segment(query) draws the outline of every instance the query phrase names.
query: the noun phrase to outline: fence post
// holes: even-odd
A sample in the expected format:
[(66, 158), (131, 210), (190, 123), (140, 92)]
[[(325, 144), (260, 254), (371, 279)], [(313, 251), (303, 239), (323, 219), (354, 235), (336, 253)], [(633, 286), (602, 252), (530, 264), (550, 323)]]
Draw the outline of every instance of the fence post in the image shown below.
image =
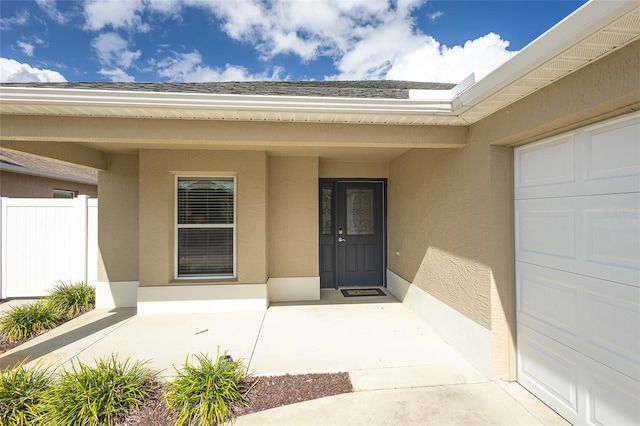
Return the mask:
[(80, 195), (76, 197), (76, 205), (78, 221), (78, 250), (79, 260), (81, 261), (82, 269), (82, 281), (86, 283), (88, 282), (88, 203), (89, 195)]
[(6, 259), (7, 237), (6, 233), (7, 209), (8, 198), (4, 197), (0, 197), (0, 299), (3, 299), (6, 292), (7, 281), (6, 272)]

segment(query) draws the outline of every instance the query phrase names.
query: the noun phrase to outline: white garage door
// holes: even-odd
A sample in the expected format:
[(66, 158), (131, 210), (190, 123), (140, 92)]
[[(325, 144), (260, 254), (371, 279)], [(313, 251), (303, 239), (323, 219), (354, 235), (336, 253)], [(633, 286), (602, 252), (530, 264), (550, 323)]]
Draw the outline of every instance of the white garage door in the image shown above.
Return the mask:
[(519, 382), (573, 424), (640, 425), (640, 114), (633, 114), (514, 149), (515, 224), (518, 371)]

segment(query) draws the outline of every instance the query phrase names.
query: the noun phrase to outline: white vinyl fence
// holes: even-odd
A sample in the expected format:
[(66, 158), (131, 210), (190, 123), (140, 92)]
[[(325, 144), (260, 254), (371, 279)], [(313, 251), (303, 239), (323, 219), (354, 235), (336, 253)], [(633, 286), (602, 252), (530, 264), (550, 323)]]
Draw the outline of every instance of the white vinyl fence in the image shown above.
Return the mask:
[(52, 288), (60, 282), (71, 283), (81, 281), (95, 284), (97, 280), (98, 250), (97, 237), (98, 211), (98, 200), (83, 196), (72, 199), (34, 199), (0, 198), (1, 243), (0, 250), (0, 273), (1, 277), (0, 298), (35, 297), (47, 295)]

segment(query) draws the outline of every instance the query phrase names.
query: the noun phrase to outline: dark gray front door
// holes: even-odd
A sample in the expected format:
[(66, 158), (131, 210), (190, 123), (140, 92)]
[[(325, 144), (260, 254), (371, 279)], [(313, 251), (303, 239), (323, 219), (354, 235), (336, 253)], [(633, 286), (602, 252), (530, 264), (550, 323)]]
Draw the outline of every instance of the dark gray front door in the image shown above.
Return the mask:
[(321, 179), (320, 186), (320, 266), (321, 287), (328, 288), (355, 286), (383, 286), (385, 267), (385, 210), (384, 206), (385, 184), (384, 180), (329, 180)]

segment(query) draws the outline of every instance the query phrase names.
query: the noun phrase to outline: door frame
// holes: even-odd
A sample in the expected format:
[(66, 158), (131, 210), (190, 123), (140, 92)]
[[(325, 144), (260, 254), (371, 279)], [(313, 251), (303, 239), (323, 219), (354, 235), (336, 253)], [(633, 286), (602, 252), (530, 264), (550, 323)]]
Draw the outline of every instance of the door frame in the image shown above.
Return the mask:
[(383, 187), (381, 192), (382, 230), (382, 287), (387, 288), (386, 272), (387, 265), (387, 178), (319, 178), (318, 183), (318, 222), (319, 250), (318, 256), (319, 260), (319, 276), (322, 277), (322, 199), (322, 188), (332, 187), (334, 196), (332, 200), (332, 210), (331, 214), (333, 245), (333, 287), (322, 287), (322, 282), (320, 277), (320, 288), (332, 288), (336, 289), (340, 288), (338, 284), (338, 266), (337, 234), (338, 212), (336, 198), (338, 183), (368, 183), (379, 184)]

